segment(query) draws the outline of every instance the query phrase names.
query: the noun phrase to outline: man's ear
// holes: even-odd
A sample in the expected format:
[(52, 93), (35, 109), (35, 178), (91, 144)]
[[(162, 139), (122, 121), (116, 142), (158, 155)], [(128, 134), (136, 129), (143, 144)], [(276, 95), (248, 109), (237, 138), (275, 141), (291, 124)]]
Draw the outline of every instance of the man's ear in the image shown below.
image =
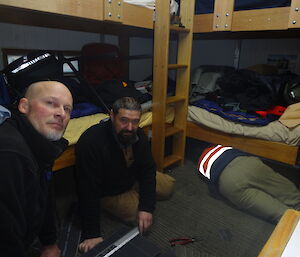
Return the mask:
[(28, 99), (26, 98), (21, 98), (18, 105), (18, 109), (21, 113), (26, 114), (28, 111), (29, 105), (28, 103)]
[(114, 118), (114, 114), (112, 110), (110, 112), (110, 118), (113, 122)]

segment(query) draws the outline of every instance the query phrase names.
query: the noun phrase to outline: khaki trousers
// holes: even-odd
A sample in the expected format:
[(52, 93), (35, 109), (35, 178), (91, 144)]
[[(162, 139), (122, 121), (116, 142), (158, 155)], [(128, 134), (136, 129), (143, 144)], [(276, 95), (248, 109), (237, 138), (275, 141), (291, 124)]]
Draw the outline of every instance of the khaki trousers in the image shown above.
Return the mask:
[[(101, 208), (105, 210), (114, 216), (115, 216), (126, 222), (132, 222), (136, 220), (136, 216), (137, 214), (139, 201), (138, 184), (136, 184), (132, 189), (126, 192), (119, 195), (113, 196), (109, 196), (101, 198)], [(166, 174), (160, 172), (156, 172), (156, 196), (157, 200), (165, 200), (170, 198), (173, 192), (175, 180), (174, 178)]]
[(274, 223), (277, 223), (285, 211), (290, 208), (293, 209), (300, 210), (300, 192), (296, 186), (289, 180), (273, 170), (262, 162), (259, 158), (255, 157), (244, 156), (242, 157), (237, 157), (226, 166), (219, 178), (219, 190), (221, 194), (239, 208), (247, 211), (257, 216), (261, 217)]

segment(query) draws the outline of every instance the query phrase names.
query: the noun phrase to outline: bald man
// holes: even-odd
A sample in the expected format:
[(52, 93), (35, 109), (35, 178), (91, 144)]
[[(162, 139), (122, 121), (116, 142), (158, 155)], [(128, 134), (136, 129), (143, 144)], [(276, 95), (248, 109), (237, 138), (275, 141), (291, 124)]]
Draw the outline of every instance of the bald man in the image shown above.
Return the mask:
[(52, 208), (52, 202), (48, 193), (52, 165), (55, 160), (66, 148), (68, 142), (62, 136), (69, 121), (73, 103), (70, 91), (61, 83), (54, 81), (42, 81), (31, 84), (28, 88), (24, 97), (20, 99), (17, 112), (12, 112), (12, 116), (0, 125), (0, 165), (1, 169), (0, 176), (0, 256), (10, 257), (28, 257), (28, 250), (35, 239), (38, 237), (43, 247), (40, 254), (41, 257), (60, 257), (60, 251), (56, 243), (56, 229), (54, 215)]

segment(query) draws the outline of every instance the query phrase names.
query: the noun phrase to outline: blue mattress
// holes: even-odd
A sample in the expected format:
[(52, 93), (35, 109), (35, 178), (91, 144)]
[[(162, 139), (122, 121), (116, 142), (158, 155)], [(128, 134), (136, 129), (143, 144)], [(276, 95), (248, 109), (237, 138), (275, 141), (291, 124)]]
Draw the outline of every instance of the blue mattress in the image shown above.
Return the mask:
[[(288, 0), (235, 0), (235, 5), (234, 9), (235, 11), (244, 10), (257, 9), (270, 8), (281, 7), (290, 6), (292, 1)], [(213, 13), (214, 9), (214, 0), (196, 0), (195, 9), (195, 14), (200, 14)]]

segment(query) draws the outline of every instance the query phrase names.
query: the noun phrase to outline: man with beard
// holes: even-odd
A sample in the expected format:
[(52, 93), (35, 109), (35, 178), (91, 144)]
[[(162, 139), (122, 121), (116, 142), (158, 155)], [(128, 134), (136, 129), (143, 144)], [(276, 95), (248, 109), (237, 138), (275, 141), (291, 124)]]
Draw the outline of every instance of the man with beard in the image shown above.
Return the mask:
[(156, 166), (151, 153), (150, 145), (147, 138), (142, 129), (138, 127), (141, 115), (141, 106), (134, 98), (128, 97), (123, 97), (114, 103), (110, 115), (110, 119), (93, 126), (86, 131), (81, 137), (76, 145), (76, 170), (79, 195), (80, 213), (82, 221), (83, 237), (83, 241), (79, 247), (81, 251), (85, 252), (89, 250), (99, 243), (103, 241), (100, 229), (100, 210), (99, 201), (102, 208), (126, 222), (132, 222), (136, 220), (141, 234), (151, 226), (153, 219), (152, 214), (155, 208), (156, 197), (161, 200), (169, 198), (173, 190), (174, 179), (166, 174), (156, 172)]
[(60, 251), (56, 243), (56, 227), (52, 205), (51, 194), (47, 192), (50, 184), (52, 163), (67, 147), (68, 143), (62, 136), (69, 121), (72, 108), (72, 97), (70, 92), (62, 83), (55, 81), (42, 81), (31, 84), (28, 88), (24, 97), (20, 99), (17, 110), (12, 112), (12, 116), (0, 125), (0, 164), (1, 168), (0, 177), (0, 229), (1, 233), (0, 246), (0, 255), (8, 257), (26, 257), (32, 243), (38, 237), (43, 247), (41, 251), (40, 257), (60, 257)]

